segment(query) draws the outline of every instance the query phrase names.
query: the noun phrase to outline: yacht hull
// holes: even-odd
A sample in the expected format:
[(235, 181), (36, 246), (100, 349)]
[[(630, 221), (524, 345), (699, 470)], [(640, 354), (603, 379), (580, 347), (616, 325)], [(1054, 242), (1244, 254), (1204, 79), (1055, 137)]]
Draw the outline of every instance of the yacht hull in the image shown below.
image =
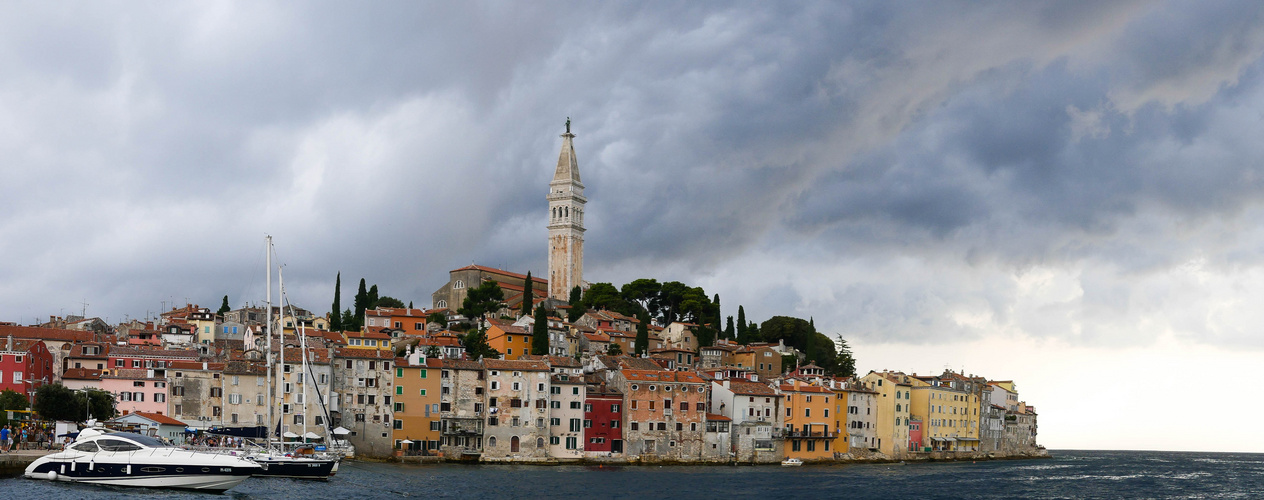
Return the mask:
[(339, 460), (333, 459), (316, 459), (285, 457), (262, 457), (253, 459), (264, 468), (254, 473), (255, 477), (280, 477), (310, 479), (326, 479), (335, 474)]

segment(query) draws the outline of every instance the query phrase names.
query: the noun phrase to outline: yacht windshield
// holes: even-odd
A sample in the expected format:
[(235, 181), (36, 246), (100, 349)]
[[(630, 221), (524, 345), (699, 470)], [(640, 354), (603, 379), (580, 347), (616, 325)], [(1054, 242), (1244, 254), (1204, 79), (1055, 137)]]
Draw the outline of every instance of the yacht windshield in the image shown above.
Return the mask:
[(142, 449), (140, 445), (151, 448), (159, 448), (168, 446), (154, 438), (132, 433), (114, 433), (105, 438), (95, 440), (103, 451), (133, 451)]

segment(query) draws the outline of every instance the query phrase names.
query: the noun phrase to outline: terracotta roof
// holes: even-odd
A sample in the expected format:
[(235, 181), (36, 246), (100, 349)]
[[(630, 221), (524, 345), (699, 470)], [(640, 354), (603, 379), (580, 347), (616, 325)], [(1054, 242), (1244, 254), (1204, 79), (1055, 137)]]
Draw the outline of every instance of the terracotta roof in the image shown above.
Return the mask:
[(480, 362), (468, 360), (450, 359), (442, 359), (442, 367), (445, 368), (459, 370), (482, 370), (483, 366)]
[(729, 390), (736, 394), (755, 396), (775, 396), (776, 392), (772, 387), (766, 384), (733, 380), (729, 380)]
[[(472, 264), (471, 265), (453, 270), (452, 272), (467, 270), (476, 270), (513, 277), (525, 280), (526, 276), (524, 275), (494, 268)], [(544, 284), (547, 284), (547, 280), (534, 276), (532, 278), (533, 282)]]
[(507, 333), (516, 334), (530, 334), (531, 332), (524, 327), (516, 326), (512, 322), (500, 319), (488, 319), (489, 326), (493, 326)]
[(372, 329), (368, 331), (348, 331), (340, 332), (348, 338), (374, 339), (383, 340), (391, 340), (392, 338), (389, 334), (381, 333), (379, 328), (377, 332)]
[(723, 416), (723, 415), (707, 413), (706, 416), (706, 420), (711, 421), (731, 421), (732, 419), (728, 417)]
[(198, 357), (197, 351), (190, 349), (185, 350), (148, 348), (127, 346), (113, 346), (110, 350), (110, 357), (133, 357), (142, 356), (187, 358), (194, 359)]
[(102, 370), (81, 368), (69, 368), (63, 373), (62, 378), (72, 380), (100, 380), (102, 376), (101, 371)]
[(260, 362), (238, 361), (230, 361), (225, 364), (223, 373), (227, 375), (254, 375), (259, 376), (266, 375), (267, 369), (265, 363)]
[(545, 362), (541, 361), (514, 360), (485, 359), (482, 361), (485, 368), (491, 370), (524, 371), (550, 371), (549, 365)]
[(583, 333), (588, 340), (596, 342), (610, 342), (610, 337), (603, 333), (597, 332), (599, 333)]
[(664, 371), (623, 369), (621, 372), (628, 381), (643, 381), (666, 382), (691, 383), (702, 383), (706, 381), (699, 374), (688, 371)]
[(171, 425), (177, 425), (183, 427), (186, 425), (185, 423), (165, 415), (154, 413), (136, 411), (132, 414), (138, 415), (156, 422), (160, 424)]
[(12, 335), (14, 338), (52, 340), (67, 342), (93, 341), (95, 337), (95, 333), (91, 331), (86, 331), (32, 327), (12, 325), (0, 325), (0, 337), (6, 337)]

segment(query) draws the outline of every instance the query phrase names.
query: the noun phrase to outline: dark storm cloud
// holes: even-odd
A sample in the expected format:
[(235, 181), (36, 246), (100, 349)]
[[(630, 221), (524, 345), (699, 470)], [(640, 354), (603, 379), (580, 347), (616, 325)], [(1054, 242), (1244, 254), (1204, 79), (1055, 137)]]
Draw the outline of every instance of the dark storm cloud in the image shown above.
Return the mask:
[[(1225, 266), (1256, 267), (1255, 233), (1234, 231), (1260, 200), (1258, 115), (1263, 38), (1257, 3), (837, 4), (556, 4), (254, 3), (173, 4), (95, 4), (72, 10), (13, 3), (0, 21), (0, 152), (3, 163), (0, 319), (30, 322), (87, 298), (91, 315), (138, 317), (168, 301), (211, 303), (228, 293), (235, 304), (261, 299), (261, 236), (275, 234), (294, 299), (323, 313), (340, 270), (348, 294), (362, 276), (393, 296), (425, 306), (450, 269), (473, 263), (544, 272), (545, 187), (557, 157), (563, 120), (573, 117), (580, 165), (589, 198), (586, 279), (619, 282), (645, 276), (699, 283), (758, 318), (780, 313), (816, 317), (817, 325), (873, 339), (970, 338), (1003, 331), (1094, 340), (1138, 324), (1138, 315), (1178, 300), (1153, 277), (1199, 259), (1214, 276), (1230, 276)], [(1233, 344), (1248, 334), (1190, 319), (1194, 312), (1166, 322), (1195, 337)]]

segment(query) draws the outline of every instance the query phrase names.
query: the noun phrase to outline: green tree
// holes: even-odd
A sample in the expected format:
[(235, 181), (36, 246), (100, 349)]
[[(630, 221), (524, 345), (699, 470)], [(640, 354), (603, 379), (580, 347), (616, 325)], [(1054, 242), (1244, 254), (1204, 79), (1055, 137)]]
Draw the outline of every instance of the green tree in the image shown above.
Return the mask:
[(79, 392), (74, 391), (60, 384), (47, 384), (39, 387), (36, 391), (35, 403), (33, 410), (46, 420), (61, 420), (81, 422), (88, 416), (100, 420), (112, 418), (117, 414), (115, 398), (108, 392), (95, 389)]
[(680, 308), (682, 302), (686, 297), (686, 293), (691, 290), (688, 286), (679, 282), (674, 281), (663, 283), (658, 302), (658, 309), (660, 314), (658, 320), (660, 326), (666, 326), (673, 322), (677, 321), (681, 313)]
[(7, 425), (8, 421), (7, 410), (25, 410), (29, 408), (29, 402), (26, 396), (10, 389), (6, 389), (0, 393), (0, 426)]
[(750, 343), (751, 339), (748, 332), (749, 328), (747, 323), (743, 305), (739, 305), (737, 320), (737, 334), (736, 338), (738, 343), (745, 345)]
[(784, 341), (787, 345), (803, 351), (807, 360), (819, 366), (832, 375), (841, 375), (842, 370), (838, 363), (834, 342), (828, 337), (814, 330), (814, 321), (804, 320), (798, 318), (783, 316), (774, 316), (761, 325), (762, 339), (767, 342)]
[(533, 288), (533, 279), (530, 271), (528, 271), (524, 284), (524, 289), (522, 297), (521, 310), (521, 315), (526, 316), (531, 315), (532, 311), (534, 293)]
[(407, 307), (409, 309), (413, 309), (413, 302), (410, 300)]
[(376, 303), (375, 308), (381, 307), (392, 308), (404, 308), (405, 304), (400, 300), (393, 297), (387, 296), (382, 296), (377, 299)]
[(715, 294), (711, 304), (712, 312), (710, 319), (709, 318), (710, 324), (718, 333), (722, 327), (722, 320), (720, 302), (720, 298), (718, 294)]
[(489, 346), (485, 330), (481, 329), (477, 329), (463, 336), (462, 343), (467, 354), (472, 359), (476, 360), (481, 358), (500, 359), (501, 353)]
[(435, 311), (426, 316), (426, 324), (437, 323), (441, 325), (445, 330), (447, 327), (447, 316), (442, 312)]
[(441, 351), (439, 347), (435, 345), (431, 345), (427, 347), (424, 354), (426, 358), (437, 358), (441, 357)]
[(629, 310), (628, 304), (623, 298), (619, 291), (611, 283), (596, 283), (591, 285), (589, 289), (584, 292), (581, 302), (586, 310), (609, 310), (627, 314)]
[(647, 312), (650, 316), (657, 316), (657, 304), (661, 291), (661, 286), (656, 279), (649, 279), (641, 278), (633, 281), (622, 286), (620, 290), (620, 294), (626, 302), (637, 305), (641, 311)]
[(498, 283), (493, 280), (486, 280), (477, 287), (469, 290), (458, 313), (472, 320), (481, 321), (487, 314), (496, 312), (503, 306), (504, 294)]
[(649, 343), (648, 330), (648, 325), (650, 321), (649, 314), (643, 310), (638, 317), (639, 321), (636, 326), (636, 334), (634, 342), (634, 351), (635, 355), (640, 356), (647, 352)]
[(365, 314), (368, 304), (369, 298), (365, 280), (363, 277), (360, 281), (358, 291), (354, 299), (355, 314), (354, 321), (351, 326), (354, 331), (360, 331), (364, 325)]
[(370, 287), (368, 291), (368, 298), (366, 304), (366, 310), (372, 310), (377, 308), (379, 304), (378, 303), (380, 299), (379, 294), (378, 286), (375, 284)]
[(617, 356), (623, 353), (621, 346), (617, 343), (609, 343), (606, 354), (612, 356)]
[(350, 309), (345, 309), (342, 314), (341, 323), (341, 330), (350, 330), (357, 331), (359, 330), (354, 328), (355, 324), (355, 316), (354, 312)]
[(567, 318), (569, 322), (573, 322), (577, 320), (585, 314), (587, 310), (582, 303), (582, 297), (583, 291), (579, 286), (575, 286), (570, 290), (568, 302), (570, 307)]
[(229, 305), (228, 295), (223, 296), (222, 304), (217, 312), (218, 315), (222, 315), (227, 312), (231, 311), (231, 307)]
[(535, 312), (532, 334), (531, 351), (531, 355), (547, 355), (549, 351), (548, 324), (548, 311), (543, 307), (538, 307)]
[(340, 302), (340, 272), (338, 272), (336, 277), (335, 292), (331, 308), (330, 321), (330, 329), (333, 331), (342, 331), (345, 329), (341, 312), (342, 310)]
[(840, 376), (848, 377), (856, 375), (855, 366), (855, 361), (851, 350), (846, 340), (838, 333), (836, 342), (837, 350), (836, 374)]
[(736, 338), (733, 316), (728, 316), (725, 328), (723, 334), (723, 338), (730, 340), (732, 340)]

